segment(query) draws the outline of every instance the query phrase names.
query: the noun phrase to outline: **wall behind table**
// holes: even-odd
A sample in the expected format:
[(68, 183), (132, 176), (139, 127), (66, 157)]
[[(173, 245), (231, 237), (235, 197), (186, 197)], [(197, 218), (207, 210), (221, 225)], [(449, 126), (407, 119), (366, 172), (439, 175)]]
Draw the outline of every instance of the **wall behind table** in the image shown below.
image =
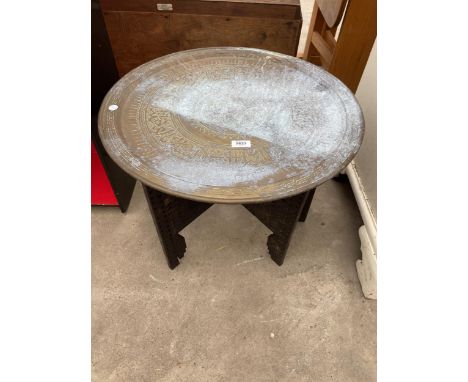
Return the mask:
[(362, 77), (356, 92), (356, 96), (363, 110), (366, 126), (365, 134), (363, 143), (359, 152), (355, 159), (355, 163), (357, 172), (362, 184), (364, 193), (368, 200), (369, 205), (375, 218), (377, 217), (377, 92), (377, 42), (375, 41)]
[(358, 154), (346, 171), (350, 180), (363, 220), (364, 224), (359, 230), (359, 235), (361, 242), (362, 259), (358, 260), (356, 264), (358, 275), (365, 298), (377, 299), (377, 138), (377, 96), (376, 92), (377, 84), (377, 49), (375, 41), (357, 90), (356, 96), (362, 108), (366, 125), (366, 129), (362, 146)]

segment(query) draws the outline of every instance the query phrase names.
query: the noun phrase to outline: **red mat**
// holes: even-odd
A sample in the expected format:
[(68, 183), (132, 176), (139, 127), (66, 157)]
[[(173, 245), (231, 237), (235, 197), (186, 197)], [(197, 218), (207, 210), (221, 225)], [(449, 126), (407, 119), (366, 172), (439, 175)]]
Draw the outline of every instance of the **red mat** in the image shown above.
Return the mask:
[(91, 201), (92, 205), (110, 205), (114, 206), (119, 205), (103, 166), (101, 162), (98, 154), (95, 148), (93, 143), (91, 143)]

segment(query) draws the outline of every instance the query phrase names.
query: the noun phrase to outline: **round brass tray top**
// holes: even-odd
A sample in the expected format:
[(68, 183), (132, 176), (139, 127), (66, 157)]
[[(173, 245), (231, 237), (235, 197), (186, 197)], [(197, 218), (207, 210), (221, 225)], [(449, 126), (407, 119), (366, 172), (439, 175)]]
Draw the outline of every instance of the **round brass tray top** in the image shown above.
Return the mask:
[[(138, 67), (119, 80), (106, 95), (99, 112), (99, 133), (105, 148), (114, 161), (128, 173), (148, 186), (179, 197), (212, 203), (257, 203), (290, 197), (313, 188), (334, 176), (348, 164), (357, 153), (363, 139), (364, 125), (361, 109), (354, 96), (344, 84), (321, 68), (296, 58), (264, 50), (226, 47), (222, 48), (207, 48), (183, 51), (156, 59)], [(238, 148), (233, 141), (249, 141)]]

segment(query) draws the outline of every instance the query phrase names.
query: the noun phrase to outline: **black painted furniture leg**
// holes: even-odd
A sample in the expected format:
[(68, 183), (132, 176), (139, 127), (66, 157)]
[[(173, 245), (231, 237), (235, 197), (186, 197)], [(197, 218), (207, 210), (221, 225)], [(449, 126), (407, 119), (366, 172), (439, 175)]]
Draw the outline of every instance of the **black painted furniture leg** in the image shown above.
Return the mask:
[(311, 203), (313, 199), (315, 191), (315, 189), (313, 189), (309, 191), (306, 199), (301, 213), (299, 219), (300, 222), (305, 222), (306, 219), (309, 211), (310, 209)]
[(213, 204), (197, 202), (172, 196), (143, 185), (145, 194), (158, 234), (160, 241), (170, 269), (174, 269), (179, 263), (179, 259), (183, 257), (186, 249), (185, 238), (178, 233), (209, 208)]
[(304, 207), (306, 201), (310, 192), (306, 192), (292, 197), (271, 202), (256, 204), (245, 204), (244, 207), (248, 210), (273, 232), (268, 238), (267, 244), (272, 260), (279, 265), (283, 264), (286, 254), (294, 229)]

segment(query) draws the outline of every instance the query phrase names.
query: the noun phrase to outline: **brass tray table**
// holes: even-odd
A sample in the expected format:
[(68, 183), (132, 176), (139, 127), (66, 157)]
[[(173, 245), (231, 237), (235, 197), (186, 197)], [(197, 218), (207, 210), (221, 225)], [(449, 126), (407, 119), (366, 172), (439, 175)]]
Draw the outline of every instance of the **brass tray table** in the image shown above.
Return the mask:
[(271, 257), (278, 265), (282, 264), (297, 221), (305, 221), (316, 187), (339, 173), (356, 155), (363, 139), (364, 123), (360, 107), (351, 91), (340, 81), (319, 67), (293, 57), (258, 49), (224, 47), (188, 50), (161, 57), (140, 66), (121, 78), (106, 95), (99, 113), (99, 133), (104, 147), (114, 161), (131, 176), (141, 181), (170, 269), (176, 268), (186, 249), (185, 239), (178, 233), (215, 203), (241, 204), (272, 231), (267, 243)]

